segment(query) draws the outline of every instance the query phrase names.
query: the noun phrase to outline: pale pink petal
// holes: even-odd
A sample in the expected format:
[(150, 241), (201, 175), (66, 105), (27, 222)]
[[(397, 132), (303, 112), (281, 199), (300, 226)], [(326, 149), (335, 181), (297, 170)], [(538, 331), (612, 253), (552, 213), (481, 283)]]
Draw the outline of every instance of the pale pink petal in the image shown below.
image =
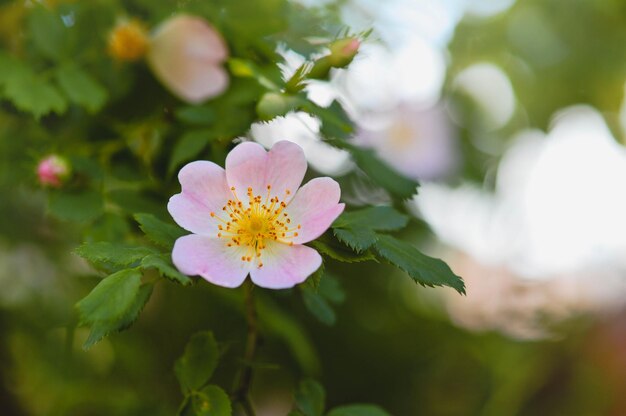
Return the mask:
[(184, 15), (179, 15), (166, 21), (158, 27), (151, 39), (150, 47), (147, 58), (152, 70), (162, 83), (181, 99), (191, 103), (196, 103), (220, 94), (228, 87), (228, 75), (220, 65), (226, 59), (228, 52), (224, 41), (211, 25), (201, 18)]
[(269, 198), (276, 196), (287, 204), (293, 197), (303, 178), (307, 168), (306, 160), (302, 149), (294, 143), (286, 141), (279, 141), (267, 152), (257, 143), (245, 142), (235, 147), (228, 155), (226, 161), (226, 173), (229, 184), (235, 187), (239, 197), (244, 198), (248, 188), (251, 187), (254, 195), (268, 196), (267, 185), (271, 186)]
[(302, 244), (310, 241), (318, 237), (326, 231), (337, 217), (343, 212), (345, 205), (338, 203), (340, 198), (340, 191), (339, 184), (331, 178), (325, 177), (312, 179), (299, 190), (294, 198), (285, 210), (291, 220), (291, 224), (302, 226), (298, 231), (298, 236), (290, 240), (297, 244)]
[(257, 285), (265, 288), (274, 289), (282, 289), (289, 288), (304, 281), (309, 276), (317, 270), (322, 265), (322, 259), (317, 251), (309, 247), (301, 245), (296, 245), (290, 246), (282, 243), (272, 242), (262, 251), (261, 260), (264, 266), (260, 267), (253, 265), (250, 271), (252, 281)]
[(212, 235), (217, 232), (217, 219), (210, 216), (211, 212), (218, 214), (232, 195), (228, 187), (224, 170), (213, 162), (205, 161), (195, 161), (184, 166), (179, 173), (178, 177), (182, 187), (182, 192), (171, 197), (168, 206), (168, 210), (176, 222), (182, 227), (191, 232), (199, 234)]
[(225, 165), (227, 181), (230, 187), (235, 187), (235, 191), (240, 199), (247, 200), (246, 195), (248, 187), (252, 188), (255, 195), (266, 195), (266, 185), (265, 176), (268, 156), (266, 151), (261, 145), (251, 142), (245, 142), (238, 145), (230, 151), (226, 158)]
[(272, 186), (271, 192), (271, 196), (277, 196), (282, 201), (287, 203), (294, 197), (297, 190), (301, 184), (307, 169), (307, 162), (302, 148), (293, 142), (285, 141), (278, 141), (270, 150), (268, 154), (269, 158), (266, 174), (266, 182)]
[(231, 288), (239, 286), (243, 283), (252, 264), (241, 260), (241, 252), (237, 248), (227, 247), (225, 240), (192, 234), (177, 239), (172, 252), (172, 261), (181, 273), (192, 276), (197, 275), (214, 284)]

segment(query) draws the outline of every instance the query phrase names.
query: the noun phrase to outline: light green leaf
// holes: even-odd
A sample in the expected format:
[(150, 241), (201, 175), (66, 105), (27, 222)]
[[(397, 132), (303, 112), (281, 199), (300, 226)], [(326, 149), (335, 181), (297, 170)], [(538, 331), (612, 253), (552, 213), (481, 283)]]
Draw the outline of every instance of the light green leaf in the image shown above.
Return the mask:
[(325, 405), (325, 392), (323, 387), (317, 382), (311, 379), (307, 379), (300, 382), (298, 389), (295, 394), (296, 406), (305, 416), (320, 416), (323, 414)]
[(89, 326), (91, 330), (88, 338), (83, 346), (86, 350), (112, 332), (123, 330), (130, 326), (137, 318), (152, 293), (152, 284), (141, 285), (141, 272), (135, 269), (124, 269), (105, 278), (84, 298), (76, 304), (80, 319), (78, 323), (82, 326)]
[(104, 87), (89, 74), (79, 67), (72, 64), (67, 64), (58, 68), (56, 72), (56, 78), (59, 85), (67, 97), (73, 102), (86, 108), (89, 112), (94, 113), (100, 110), (107, 100), (107, 92)]
[(198, 154), (207, 146), (209, 142), (215, 139), (214, 131), (210, 129), (201, 129), (187, 132), (180, 138), (174, 147), (172, 157), (171, 155), (168, 171), (171, 173), (183, 162), (189, 161), (197, 157)]
[(28, 19), (28, 26), (30, 35), (36, 48), (46, 57), (55, 60), (59, 60), (66, 52), (66, 47), (68, 43), (68, 32), (62, 21), (60, 16), (52, 10), (42, 6), (37, 6), (31, 9)]
[(321, 322), (330, 326), (334, 325), (336, 321), (336, 315), (334, 311), (323, 296), (309, 290), (304, 290), (302, 292), (304, 304), (309, 311)]
[(4, 96), (12, 102), (19, 110), (32, 113), (36, 119), (51, 112), (59, 114), (65, 113), (67, 106), (67, 102), (65, 98), (56, 87), (41, 77), (37, 76), (29, 69), (27, 69), (17, 75), (12, 76), (5, 84), (4, 91)]
[(135, 220), (138, 222), (141, 229), (149, 240), (165, 248), (171, 249), (176, 239), (186, 234), (185, 230), (182, 229), (175, 225), (162, 221), (153, 215), (145, 213), (139, 213), (134, 215)]
[(216, 368), (219, 356), (218, 347), (213, 335), (211, 331), (203, 331), (193, 335), (186, 346), (184, 354), (175, 362), (175, 372), (181, 386), (182, 391), (187, 394), (192, 391), (196, 391), (203, 387), (208, 381)]
[(95, 219), (102, 215), (104, 211), (102, 198), (101, 194), (95, 191), (84, 191), (82, 192), (55, 192), (50, 194), (48, 201), (48, 211), (58, 218), (65, 220), (79, 222), (87, 222)]
[(164, 277), (183, 285), (187, 285), (191, 284), (192, 280), (187, 276), (181, 273), (170, 264), (170, 262), (164, 259), (163, 256), (155, 254), (150, 254), (142, 259), (141, 263), (141, 267), (144, 269), (154, 268)]
[(337, 407), (328, 412), (326, 416), (389, 416), (391, 415), (378, 406), (374, 405), (364, 404), (351, 404), (353, 405), (348, 405)]
[(130, 246), (119, 243), (115, 244), (107, 242), (96, 242), (94, 243), (85, 243), (76, 249), (75, 252), (82, 257), (92, 262), (99, 263), (109, 263), (121, 266), (127, 266), (139, 261), (155, 251), (145, 247)]
[(446, 263), (441, 260), (427, 256), (411, 245), (388, 235), (380, 234), (376, 243), (375, 248), (378, 253), (392, 264), (407, 272), (416, 282), (425, 286), (450, 286), (463, 295), (465, 292), (465, 286), (463, 280), (458, 276), (454, 274)]

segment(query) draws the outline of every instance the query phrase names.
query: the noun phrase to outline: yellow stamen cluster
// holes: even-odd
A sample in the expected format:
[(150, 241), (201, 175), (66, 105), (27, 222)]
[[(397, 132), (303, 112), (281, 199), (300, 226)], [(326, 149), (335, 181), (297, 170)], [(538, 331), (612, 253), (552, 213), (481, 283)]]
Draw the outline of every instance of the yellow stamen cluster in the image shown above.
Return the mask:
[(108, 51), (111, 56), (117, 60), (122, 61), (135, 61), (142, 58), (147, 51), (149, 42), (147, 30), (143, 24), (136, 20), (128, 20), (119, 23), (110, 33), (108, 39)]
[[(288, 205), (276, 196), (271, 197), (271, 185), (267, 185), (267, 193), (264, 199), (261, 195), (254, 195), (251, 186), (247, 190), (247, 201), (241, 201), (237, 195), (235, 187), (230, 187), (233, 194), (233, 199), (229, 199), (219, 215), (211, 211), (210, 216), (218, 220), (217, 237), (227, 240), (227, 247), (239, 247), (243, 249), (241, 259), (245, 262), (250, 262), (254, 260), (259, 268), (264, 267), (261, 258), (262, 252), (267, 246), (267, 241), (275, 241), (293, 246), (292, 239), (298, 235), (301, 225), (292, 226), (292, 221), (285, 209)], [(285, 196), (291, 195), (291, 190), (285, 190)]]

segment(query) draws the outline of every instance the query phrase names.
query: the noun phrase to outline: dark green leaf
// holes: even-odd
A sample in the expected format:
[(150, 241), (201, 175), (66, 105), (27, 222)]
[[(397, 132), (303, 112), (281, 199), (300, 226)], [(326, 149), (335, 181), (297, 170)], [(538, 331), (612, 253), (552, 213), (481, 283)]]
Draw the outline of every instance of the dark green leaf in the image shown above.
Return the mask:
[(187, 394), (192, 391), (198, 390), (206, 384), (212, 375), (217, 365), (219, 356), (218, 347), (213, 335), (211, 331), (203, 331), (193, 335), (186, 346), (184, 354), (175, 362), (175, 372), (181, 386), (182, 391)]
[(356, 253), (331, 237), (324, 235), (316, 240), (309, 243), (310, 245), (321, 253), (326, 255), (335, 260), (350, 263), (372, 260), (376, 259), (370, 252)]
[(371, 150), (359, 148), (351, 145), (348, 148), (359, 168), (365, 172), (375, 183), (397, 196), (401, 198), (409, 198), (417, 192), (418, 182), (405, 177), (380, 160)]
[(321, 280), (319, 286), (318, 293), (329, 301), (336, 304), (340, 304), (344, 301), (346, 296), (344, 291), (341, 285), (339, 280), (330, 274), (326, 273)]
[(185, 133), (178, 141), (174, 147), (172, 156), (171, 156), (168, 170), (171, 174), (181, 163), (194, 159), (206, 147), (211, 140), (215, 139), (214, 131), (210, 129), (202, 129)]
[(139, 223), (141, 229), (149, 240), (157, 244), (166, 248), (172, 248), (176, 239), (186, 234), (186, 231), (175, 225), (162, 221), (153, 215), (145, 213), (139, 213), (134, 215), (135, 220)]
[(76, 65), (70, 64), (59, 67), (56, 73), (56, 78), (59, 85), (67, 97), (73, 102), (86, 108), (89, 112), (94, 113), (101, 109), (105, 103), (107, 98), (107, 92), (102, 85), (97, 82), (91, 75)]
[(307, 290), (303, 290), (302, 293), (305, 307), (321, 322), (330, 326), (334, 325), (336, 321), (336, 317), (335, 313), (324, 297), (317, 293)]
[(449, 286), (463, 294), (465, 293), (465, 286), (463, 280), (458, 276), (454, 274), (446, 263), (439, 259), (433, 258), (425, 255), (411, 245), (388, 235), (380, 234), (375, 247), (376, 251), (384, 258), (409, 274), (416, 282), (426, 286)]
[(149, 298), (152, 291), (152, 284), (141, 285), (141, 272), (135, 269), (125, 269), (111, 275), (102, 280), (91, 292), (76, 305), (79, 315), (81, 326), (89, 326), (91, 330), (88, 338), (83, 347), (87, 349), (112, 332), (122, 330), (130, 326), (137, 318)]
[(55, 192), (51, 194), (48, 200), (48, 211), (58, 218), (65, 220), (79, 222), (85, 222), (93, 220), (99, 217), (104, 212), (102, 196), (97, 191), (85, 191), (81, 192)]
[(349, 212), (344, 212), (333, 224), (333, 228), (351, 228), (364, 227), (380, 231), (391, 231), (400, 229), (405, 227), (409, 221), (409, 217), (400, 213), (391, 207), (387, 206), (375, 206)]
[(303, 110), (308, 112), (313, 115), (318, 117), (322, 123), (320, 132), (328, 139), (348, 139), (353, 132), (353, 124), (352, 122), (342, 107), (337, 101), (333, 101), (329, 107), (325, 108), (317, 105), (307, 100), (302, 106)]
[(11, 79), (6, 82), (4, 89), (4, 96), (12, 102), (19, 110), (32, 113), (36, 119), (51, 112), (59, 114), (65, 113), (67, 106), (67, 101), (57, 88), (42, 77), (36, 75), (28, 68), (9, 78)]
[(371, 247), (377, 241), (377, 234), (371, 229), (364, 227), (357, 227), (353, 228), (334, 228), (333, 231), (334, 235), (342, 242), (357, 252), (361, 252)]
[(187, 285), (191, 284), (192, 280), (187, 276), (181, 273), (171, 265), (169, 261), (165, 260), (161, 255), (154, 254), (150, 254), (142, 259), (141, 263), (141, 267), (145, 269), (153, 268), (157, 270), (162, 276), (179, 283), (183, 285)]
[(351, 404), (353, 405), (348, 405), (337, 407), (328, 412), (326, 416), (389, 416), (391, 415), (381, 408), (375, 405), (363, 404)]
[(305, 416), (321, 416), (323, 413), (325, 405), (325, 392), (322, 386), (314, 380), (306, 379), (301, 382), (295, 394), (296, 406)]
[(139, 261), (155, 251), (145, 247), (130, 246), (122, 244), (115, 244), (107, 242), (96, 242), (94, 243), (86, 243), (77, 248), (75, 252), (82, 257), (92, 262), (99, 263), (109, 263), (121, 266), (127, 266)]
[(213, 109), (203, 106), (189, 106), (180, 108), (176, 112), (176, 118), (180, 121), (187, 124), (203, 126), (208, 126), (214, 123), (216, 116), (215, 112)]
[(179, 416), (228, 416), (232, 415), (232, 407), (228, 395), (219, 387), (215, 385), (209, 385), (200, 391), (190, 393), (186, 398), (184, 403), (178, 413)]

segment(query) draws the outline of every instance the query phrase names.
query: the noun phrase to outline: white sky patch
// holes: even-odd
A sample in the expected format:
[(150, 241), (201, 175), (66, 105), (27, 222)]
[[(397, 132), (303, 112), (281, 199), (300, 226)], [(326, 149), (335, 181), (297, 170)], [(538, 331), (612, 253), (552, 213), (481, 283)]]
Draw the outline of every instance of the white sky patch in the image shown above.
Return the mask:
[(454, 80), (454, 87), (466, 94), (476, 103), (483, 112), (485, 117), (486, 127), (489, 130), (494, 130), (505, 126), (509, 121), (513, 115), (516, 107), (516, 100), (514, 91), (511, 83), (508, 77), (501, 68), (491, 63), (481, 62), (470, 66), (459, 73)]

